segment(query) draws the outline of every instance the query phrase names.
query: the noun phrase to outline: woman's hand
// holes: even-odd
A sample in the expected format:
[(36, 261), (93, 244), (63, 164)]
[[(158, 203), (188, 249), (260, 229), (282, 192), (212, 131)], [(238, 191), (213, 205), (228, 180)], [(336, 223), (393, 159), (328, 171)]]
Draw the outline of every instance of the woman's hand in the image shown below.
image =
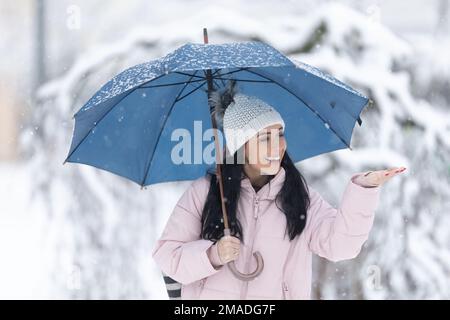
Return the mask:
[(353, 181), (358, 184), (365, 187), (375, 187), (380, 186), (387, 181), (406, 170), (406, 167), (394, 167), (394, 168), (383, 170), (374, 171), (370, 171), (364, 174), (360, 175), (355, 179)]
[(236, 260), (239, 254), (240, 246), (240, 241), (238, 238), (231, 236), (223, 236), (217, 243), (217, 248), (219, 257), (222, 263), (225, 264), (229, 262), (230, 261)]

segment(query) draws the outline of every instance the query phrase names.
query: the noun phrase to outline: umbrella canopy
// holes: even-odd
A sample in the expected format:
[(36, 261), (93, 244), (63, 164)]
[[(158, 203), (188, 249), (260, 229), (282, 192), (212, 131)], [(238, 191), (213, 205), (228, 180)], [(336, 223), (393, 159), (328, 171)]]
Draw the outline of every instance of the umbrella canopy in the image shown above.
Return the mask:
[[(352, 133), (356, 122), (361, 125), (360, 113), (370, 100), (342, 82), (314, 67), (288, 58), (272, 47), (262, 42), (243, 42), (241, 43), (211, 44), (188, 43), (161, 58), (129, 68), (116, 76), (108, 82), (74, 115), (75, 125), (71, 147), (65, 161), (90, 165), (124, 177), (144, 186), (164, 181), (191, 180), (203, 176), (208, 168), (215, 167), (213, 137), (202, 135), (206, 130), (212, 128), (208, 98), (207, 70), (210, 70), (215, 89), (223, 87), (230, 78), (236, 80), (240, 92), (259, 97), (275, 107), (281, 114), (286, 124), (285, 135), (290, 156), (295, 162), (324, 153), (350, 147)], [(173, 161), (174, 155), (183, 161)], [(214, 157), (204, 157), (210, 153)]]

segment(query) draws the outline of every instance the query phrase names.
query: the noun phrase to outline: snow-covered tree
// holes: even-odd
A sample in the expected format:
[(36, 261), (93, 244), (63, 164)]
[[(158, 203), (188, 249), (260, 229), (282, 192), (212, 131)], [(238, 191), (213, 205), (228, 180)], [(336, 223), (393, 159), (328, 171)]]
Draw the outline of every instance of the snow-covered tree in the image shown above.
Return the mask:
[[(416, 49), (367, 16), (362, 15), (340, 5), (332, 4), (322, 8), (307, 18), (308, 24), (315, 26), (298, 50), (290, 49), (300, 59), (318, 66), (366, 93), (374, 102), (373, 106), (362, 112), (363, 126), (356, 129), (352, 145), (355, 151), (331, 153), (321, 160), (326, 162), (316, 174), (317, 181), (325, 188), (341, 184), (349, 174), (323, 175), (338, 167), (341, 171), (345, 167), (351, 172), (405, 165), (408, 169), (403, 177), (384, 186), (374, 228), (366, 245), (359, 258), (351, 262), (338, 264), (344, 267), (324, 262), (317, 269), (316, 297), (334, 298), (446, 298), (450, 296), (449, 260), (450, 236), (448, 229), (450, 206), (450, 169), (448, 161), (450, 157), (450, 115), (448, 109), (440, 108), (414, 95), (413, 81), (416, 70), (413, 66), (423, 67), (416, 59)], [(318, 163), (312, 158), (305, 166), (307, 172)], [(337, 206), (340, 193), (332, 192)], [(432, 96), (433, 87), (429, 87), (428, 90)]]

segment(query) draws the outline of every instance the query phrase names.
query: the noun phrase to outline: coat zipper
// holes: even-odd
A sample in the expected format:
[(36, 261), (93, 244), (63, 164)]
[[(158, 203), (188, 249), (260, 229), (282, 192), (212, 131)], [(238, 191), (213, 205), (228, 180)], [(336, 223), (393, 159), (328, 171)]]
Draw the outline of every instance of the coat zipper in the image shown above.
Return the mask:
[[(258, 212), (259, 200), (257, 196), (255, 194), (254, 199), (254, 205), (253, 234), (252, 242), (250, 250), (249, 255), (246, 262), (246, 266), (247, 270), (250, 263), (250, 259), (252, 259), (254, 242), (256, 234), (256, 227), (258, 216)], [(248, 281), (244, 281), (244, 285), (243, 292), (241, 292), (241, 300), (242, 300), (246, 297), (248, 289)]]

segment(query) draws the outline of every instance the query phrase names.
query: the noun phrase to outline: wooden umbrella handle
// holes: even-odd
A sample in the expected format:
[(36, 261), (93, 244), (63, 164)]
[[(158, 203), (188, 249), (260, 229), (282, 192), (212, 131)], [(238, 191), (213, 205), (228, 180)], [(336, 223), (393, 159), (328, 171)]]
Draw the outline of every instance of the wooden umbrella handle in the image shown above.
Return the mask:
[(238, 271), (235, 265), (235, 261), (231, 261), (227, 264), (230, 270), (236, 278), (237, 278), (244, 281), (250, 281), (257, 277), (263, 270), (264, 266), (264, 262), (262, 256), (259, 251), (257, 251), (253, 253), (253, 255), (256, 259), (257, 265), (256, 269), (252, 272), (248, 274), (240, 273), (242, 272)]
[[(241, 280), (246, 281), (250, 281), (257, 277), (263, 271), (264, 267), (264, 262), (262, 256), (259, 251), (257, 251), (253, 253), (253, 255), (256, 259), (257, 265), (256, 269), (252, 272), (248, 274), (240, 273), (242, 272), (238, 271), (235, 265), (235, 261), (231, 261), (227, 263), (228, 267), (235, 277)], [(224, 229), (224, 233), (225, 237), (230, 235), (230, 231), (229, 227)]]

